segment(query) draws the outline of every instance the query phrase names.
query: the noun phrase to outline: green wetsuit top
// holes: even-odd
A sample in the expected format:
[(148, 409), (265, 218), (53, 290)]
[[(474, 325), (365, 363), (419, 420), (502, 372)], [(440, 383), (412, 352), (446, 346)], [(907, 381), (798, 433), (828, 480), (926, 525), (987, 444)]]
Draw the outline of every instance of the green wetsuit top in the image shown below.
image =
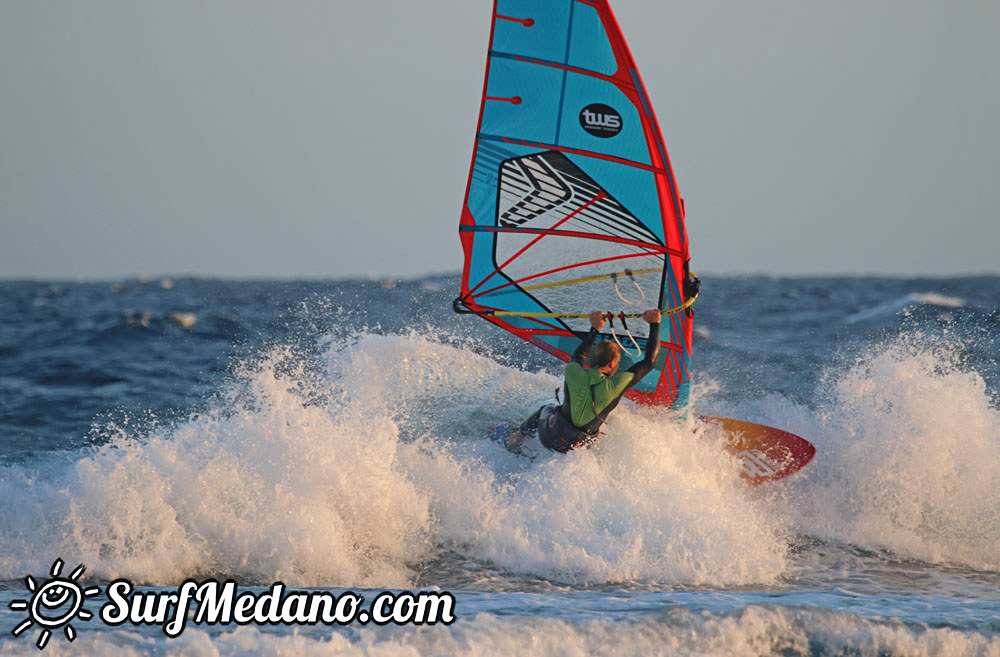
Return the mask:
[(565, 368), (565, 400), (562, 407), (563, 411), (575, 426), (590, 433), (596, 432), (627, 390), (636, 384), (653, 369), (659, 352), (659, 323), (652, 323), (650, 329), (644, 359), (634, 364), (627, 370), (607, 376), (593, 368), (584, 367), (584, 363), (597, 335), (597, 330), (591, 329)]

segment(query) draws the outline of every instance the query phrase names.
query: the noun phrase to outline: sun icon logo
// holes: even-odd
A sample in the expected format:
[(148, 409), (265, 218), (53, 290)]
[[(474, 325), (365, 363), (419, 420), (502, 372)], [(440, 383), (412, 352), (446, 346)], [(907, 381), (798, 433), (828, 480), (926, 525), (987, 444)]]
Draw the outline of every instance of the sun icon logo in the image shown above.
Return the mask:
[(77, 581), (82, 575), (85, 569), (81, 563), (68, 577), (61, 577), (63, 563), (62, 559), (55, 559), (50, 572), (51, 578), (40, 586), (30, 574), (25, 579), (26, 586), (32, 594), (31, 600), (16, 600), (9, 603), (9, 608), (13, 610), (28, 610), (28, 617), (11, 632), (16, 638), (34, 624), (38, 624), (41, 630), (36, 646), (42, 650), (47, 644), (53, 631), (64, 626), (64, 634), (69, 641), (76, 639), (76, 631), (70, 623), (75, 618), (88, 621), (94, 615), (82, 607), (85, 599), (100, 594), (100, 587), (90, 587), (84, 590)]

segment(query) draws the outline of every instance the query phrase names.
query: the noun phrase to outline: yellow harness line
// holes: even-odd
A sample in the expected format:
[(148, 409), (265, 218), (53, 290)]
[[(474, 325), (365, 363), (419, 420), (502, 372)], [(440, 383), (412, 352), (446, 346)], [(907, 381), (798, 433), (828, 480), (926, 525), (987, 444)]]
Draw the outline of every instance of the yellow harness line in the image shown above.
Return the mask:
[[(521, 290), (533, 290), (575, 284), (610, 279), (619, 276), (627, 275), (627, 272), (616, 272), (611, 274), (599, 275), (554, 282), (537, 284), (528, 286), (521, 286)], [(641, 270), (632, 270), (632, 275), (659, 273), (663, 271), (660, 267)]]
[[(590, 313), (563, 313), (541, 312), (531, 312), (509, 311), (495, 310), (492, 314), (499, 317), (507, 316), (524, 317), (553, 318), (588, 318)], [(689, 299), (682, 305), (674, 308), (660, 311), (661, 317), (675, 314), (686, 310), (692, 306), (698, 297), (698, 295)], [(625, 318), (638, 318), (642, 317), (642, 313), (635, 313), (631, 314), (625, 314)]]

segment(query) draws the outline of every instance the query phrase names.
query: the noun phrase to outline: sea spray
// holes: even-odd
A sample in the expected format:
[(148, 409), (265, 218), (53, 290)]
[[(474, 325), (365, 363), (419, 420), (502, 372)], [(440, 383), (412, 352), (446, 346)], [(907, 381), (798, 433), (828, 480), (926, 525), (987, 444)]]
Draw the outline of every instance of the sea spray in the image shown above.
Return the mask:
[[(422, 450), (400, 450), (407, 474), (431, 494), (438, 524), (436, 541), (515, 572), (573, 584), (624, 582), (710, 584), (772, 581), (783, 569), (785, 544), (780, 522), (746, 495), (735, 464), (723, 458), (717, 445), (699, 439), (686, 425), (658, 413), (622, 404), (596, 448), (563, 455), (549, 454), (533, 462), (511, 456), (483, 439), (487, 424), (525, 415), (551, 399), (560, 379), (547, 372), (526, 372), (501, 366), (491, 359), (420, 337), (367, 336), (352, 349), (331, 352), (331, 380), (362, 366), (391, 375), (366, 378), (363, 397), (390, 401), (407, 422), (427, 422), (429, 435), (452, 437), (422, 443)], [(423, 456), (429, 448), (436, 455), (432, 460)]]
[(699, 585), (717, 586), (774, 583), (787, 570), (787, 551), (796, 531), (836, 542), (889, 549), (913, 557), (991, 567), (998, 537), (997, 418), (981, 377), (948, 360), (942, 350), (891, 344), (832, 379), (830, 405), (811, 410), (779, 398), (736, 405), (731, 412), (795, 430), (815, 441), (821, 452), (805, 471), (766, 491), (750, 491), (737, 476), (738, 469), (713, 438), (656, 411), (622, 404), (595, 448), (528, 461), (500, 450), (483, 438), (487, 424), (525, 415), (549, 400), (560, 379), (550, 371), (522, 371), (460, 347), (421, 337), (361, 334), (319, 350), (319, 363), (300, 364), (282, 347), (245, 369), (210, 410), (137, 439), (126, 438), (74, 460), (53, 459), (34, 473), (12, 465), (0, 488), (17, 505), (1, 522), (7, 576), (17, 578), (54, 555), (34, 555), (30, 546), (41, 544), (87, 565), (97, 576), (163, 584), (204, 573), (230, 574), (248, 582), (407, 587), (417, 581), (421, 563), (451, 553), (492, 564), (508, 572), (566, 584)]
[(448, 551), (485, 561), (511, 572), (565, 583), (736, 584), (773, 581), (785, 566), (782, 522), (744, 493), (732, 463), (686, 428), (624, 403), (596, 449), (526, 461), (501, 450), (483, 438), (488, 423), (528, 413), (549, 398), (559, 379), (549, 372), (525, 372), (464, 349), (421, 337), (362, 334), (330, 345), (317, 355), (327, 366), (298, 362), (302, 355), (280, 346), (245, 366), (207, 411), (133, 439), (129, 435), (72, 461), (43, 465), (44, 485), (33, 487), (34, 508), (13, 476), (0, 481), (1, 492), (41, 514), (8, 516), (2, 541), (8, 577), (17, 577), (53, 555), (36, 556), (26, 546), (44, 544), (56, 554), (86, 563), (95, 576), (162, 585), (206, 573), (219, 573), (249, 582), (405, 588), (414, 582), (421, 563)]
[[(412, 577), (406, 563), (426, 551), (427, 501), (398, 470), (393, 457), (399, 433), (391, 419), (359, 412), (349, 405), (320, 406), (305, 402), (295, 382), (276, 367), (283, 355), (276, 353), (238, 384), (253, 402), (214, 409), (140, 440), (108, 445), (70, 464), (46, 466), (40, 476), (46, 483), (31, 490), (43, 510), (32, 522), (19, 514), (14, 532), (4, 532), (0, 542), (19, 535), (26, 544), (41, 544), (58, 554), (72, 554), (100, 578), (123, 577), (146, 583), (166, 583), (201, 573), (223, 573), (261, 584), (280, 579), (291, 584), (319, 584), (405, 586)], [(22, 576), (35, 556), (9, 544), (3, 546), (10, 577)], [(4, 478), (0, 484), (9, 500), (26, 497), (16, 478)]]
[(849, 367), (828, 376), (830, 406), (822, 411), (827, 423), (807, 495), (802, 498), (800, 521), (803, 530), (820, 538), (887, 550), (909, 557), (935, 562), (949, 562), (987, 569), (1000, 569), (1000, 479), (1000, 414), (981, 374), (968, 368), (957, 355), (963, 346), (943, 336), (931, 337), (922, 333), (906, 333), (876, 346)]

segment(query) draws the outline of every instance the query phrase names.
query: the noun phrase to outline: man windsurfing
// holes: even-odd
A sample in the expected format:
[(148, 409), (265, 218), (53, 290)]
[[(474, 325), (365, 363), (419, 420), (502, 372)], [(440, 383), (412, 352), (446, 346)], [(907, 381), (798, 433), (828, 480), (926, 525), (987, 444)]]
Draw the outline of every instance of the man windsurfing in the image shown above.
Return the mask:
[(516, 446), (529, 434), (537, 429), (540, 441), (548, 449), (564, 453), (572, 449), (588, 445), (598, 437), (600, 428), (620, 401), (625, 392), (636, 384), (653, 369), (659, 352), (660, 310), (648, 309), (641, 316), (650, 326), (644, 358), (624, 372), (618, 372), (621, 357), (619, 344), (605, 340), (594, 346), (594, 340), (606, 322), (605, 314), (600, 311), (591, 312), (589, 317), (592, 328), (576, 350), (565, 369), (564, 396), (561, 405), (545, 405), (524, 421), (517, 430), (513, 431), (508, 441), (509, 446)]

